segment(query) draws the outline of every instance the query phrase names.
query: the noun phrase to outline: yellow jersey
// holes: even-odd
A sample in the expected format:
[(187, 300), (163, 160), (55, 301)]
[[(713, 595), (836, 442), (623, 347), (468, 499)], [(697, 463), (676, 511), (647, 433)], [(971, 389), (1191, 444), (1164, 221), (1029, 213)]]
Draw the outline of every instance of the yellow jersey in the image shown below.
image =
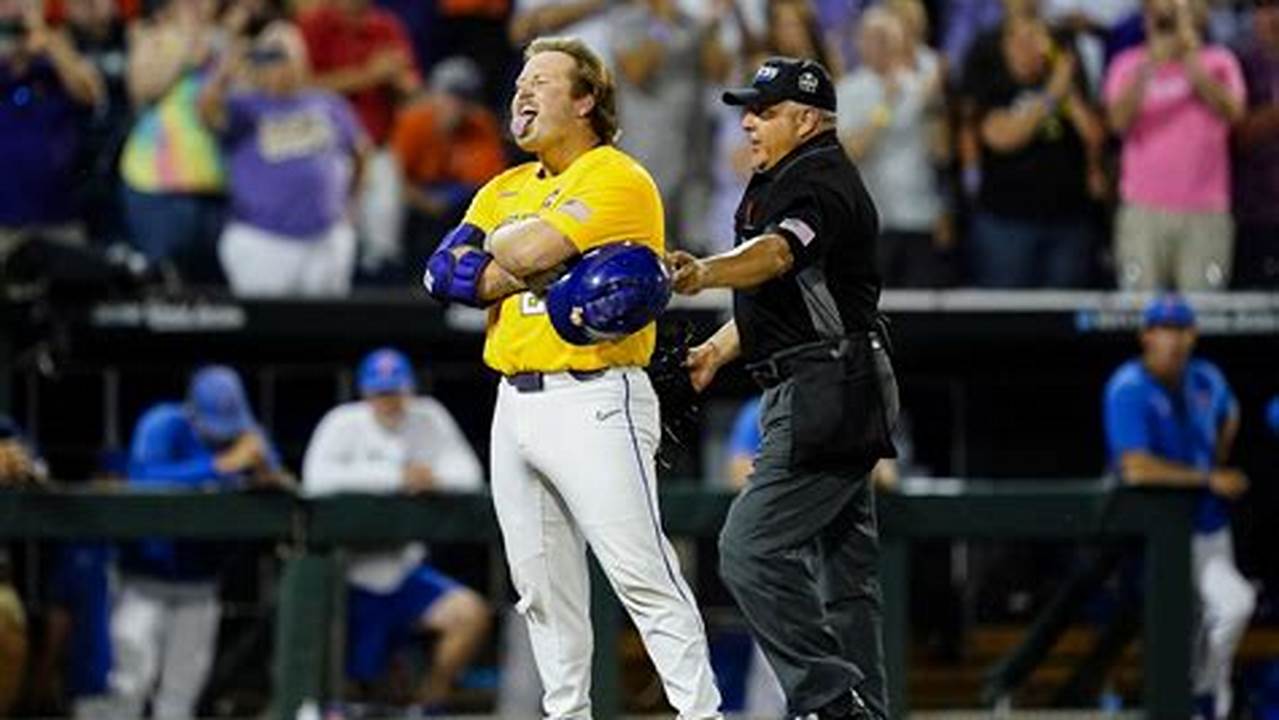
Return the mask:
[[(658, 189), (647, 171), (633, 159), (612, 146), (602, 145), (585, 152), (559, 175), (549, 175), (537, 161), (519, 165), (494, 178), (478, 191), (463, 220), (490, 234), (504, 224), (535, 217), (549, 223), (582, 251), (620, 241), (632, 241), (649, 247), (660, 255), (664, 254), (664, 214)], [(655, 345), (656, 331), (652, 323), (636, 333), (616, 341), (578, 347), (562, 340), (553, 328), (542, 299), (527, 291), (510, 296), (489, 309), (484, 356), (485, 364), (504, 374), (528, 371), (594, 370), (607, 367), (647, 365)]]

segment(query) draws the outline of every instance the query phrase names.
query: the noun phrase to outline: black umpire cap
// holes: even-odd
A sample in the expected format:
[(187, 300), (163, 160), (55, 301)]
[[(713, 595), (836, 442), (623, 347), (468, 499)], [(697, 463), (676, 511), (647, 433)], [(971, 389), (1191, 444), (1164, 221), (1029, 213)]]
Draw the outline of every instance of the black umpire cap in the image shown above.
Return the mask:
[(734, 106), (767, 107), (782, 101), (789, 100), (834, 112), (836, 108), (836, 96), (831, 78), (821, 64), (813, 60), (784, 57), (774, 57), (765, 61), (757, 71), (750, 87), (727, 90), (722, 95), (723, 103)]

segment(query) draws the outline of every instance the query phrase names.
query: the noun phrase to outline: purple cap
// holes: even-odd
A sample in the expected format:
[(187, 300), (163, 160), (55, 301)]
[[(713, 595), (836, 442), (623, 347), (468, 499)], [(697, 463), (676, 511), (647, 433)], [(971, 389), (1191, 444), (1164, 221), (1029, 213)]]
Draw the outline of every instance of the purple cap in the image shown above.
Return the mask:
[(199, 369), (193, 375), (188, 389), (187, 406), (192, 419), (200, 433), (218, 440), (229, 440), (252, 428), (254, 421), (240, 377), (232, 368), (221, 365), (211, 365)]

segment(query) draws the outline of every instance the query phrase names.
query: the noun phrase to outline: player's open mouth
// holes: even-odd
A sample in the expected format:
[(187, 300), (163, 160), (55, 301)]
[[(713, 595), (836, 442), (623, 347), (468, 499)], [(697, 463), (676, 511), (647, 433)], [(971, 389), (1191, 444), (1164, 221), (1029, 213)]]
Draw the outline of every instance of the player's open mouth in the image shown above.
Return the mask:
[(532, 124), (538, 113), (536, 109), (532, 107), (525, 107), (518, 110), (517, 114), (511, 119), (511, 127), (512, 135), (517, 139), (526, 136)]

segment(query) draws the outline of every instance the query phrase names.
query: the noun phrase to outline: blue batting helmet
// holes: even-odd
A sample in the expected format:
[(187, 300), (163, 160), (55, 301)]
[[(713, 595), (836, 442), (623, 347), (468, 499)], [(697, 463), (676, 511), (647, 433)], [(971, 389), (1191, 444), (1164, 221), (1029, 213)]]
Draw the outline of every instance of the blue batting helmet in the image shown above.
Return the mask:
[(643, 329), (664, 310), (671, 295), (670, 277), (659, 256), (650, 248), (631, 242), (620, 242), (591, 249), (571, 268), (548, 288), (546, 299), (547, 310), (553, 326), (561, 338), (573, 345), (587, 345), (619, 339)]

